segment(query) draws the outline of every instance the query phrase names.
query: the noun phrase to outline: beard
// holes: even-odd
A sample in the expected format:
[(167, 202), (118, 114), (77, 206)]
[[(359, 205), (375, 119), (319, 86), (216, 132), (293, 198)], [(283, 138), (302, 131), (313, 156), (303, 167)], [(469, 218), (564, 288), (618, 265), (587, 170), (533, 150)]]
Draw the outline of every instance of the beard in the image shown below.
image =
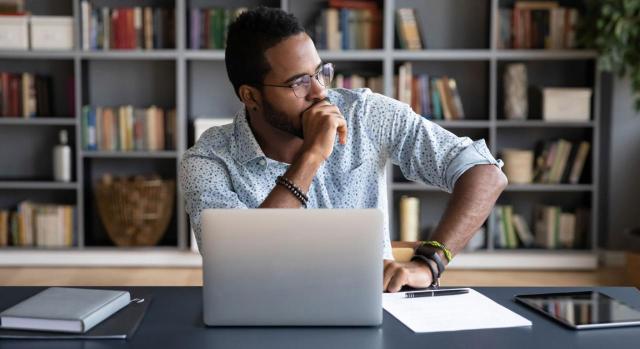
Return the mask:
[(284, 113), (278, 110), (272, 105), (268, 101), (264, 100), (263, 102), (264, 118), (272, 127), (300, 138), (303, 139), (303, 132), (301, 127), (296, 127), (292, 122), (290, 118)]

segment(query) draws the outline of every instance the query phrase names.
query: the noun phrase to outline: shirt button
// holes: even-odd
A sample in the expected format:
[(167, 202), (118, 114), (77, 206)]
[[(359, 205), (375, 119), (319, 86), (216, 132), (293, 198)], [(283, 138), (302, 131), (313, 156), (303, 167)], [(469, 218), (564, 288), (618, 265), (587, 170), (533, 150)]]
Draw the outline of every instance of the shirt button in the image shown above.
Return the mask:
[(262, 158), (259, 162), (260, 165), (262, 166), (266, 165), (266, 161), (263, 159)]

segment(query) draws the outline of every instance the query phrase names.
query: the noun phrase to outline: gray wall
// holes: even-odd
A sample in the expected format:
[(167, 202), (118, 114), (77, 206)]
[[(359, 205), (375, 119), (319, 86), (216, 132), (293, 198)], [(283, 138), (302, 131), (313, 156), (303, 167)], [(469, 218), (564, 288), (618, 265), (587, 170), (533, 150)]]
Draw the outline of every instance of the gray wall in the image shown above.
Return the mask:
[(640, 113), (634, 111), (632, 103), (632, 95), (629, 78), (621, 79), (608, 77), (608, 82), (603, 84), (603, 90), (605, 94), (611, 93), (609, 105), (603, 105), (607, 110), (602, 114), (604, 118), (603, 138), (602, 166), (606, 166), (602, 171), (604, 178), (603, 187), (607, 191), (602, 198), (607, 206), (601, 212), (605, 213), (606, 221), (602, 237), (604, 245), (609, 248), (627, 250), (631, 248), (640, 251), (640, 237), (632, 238), (625, 234), (625, 230), (634, 227), (640, 227)]

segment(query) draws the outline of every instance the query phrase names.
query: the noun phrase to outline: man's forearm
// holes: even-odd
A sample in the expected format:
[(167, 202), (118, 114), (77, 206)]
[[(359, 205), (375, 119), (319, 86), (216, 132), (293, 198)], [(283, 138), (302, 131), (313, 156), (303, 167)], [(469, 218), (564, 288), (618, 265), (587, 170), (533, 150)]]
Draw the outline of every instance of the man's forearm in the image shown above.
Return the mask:
[[(444, 214), (439, 224), (430, 238), (444, 244), (455, 254), (463, 248), (487, 218), (497, 199), (507, 185), (507, 179), (496, 165), (476, 165), (467, 171), (458, 179)], [(441, 258), (445, 264), (447, 259)]]
[[(313, 179), (322, 163), (323, 159), (310, 153), (302, 153), (291, 165), (284, 175), (303, 191), (304, 193), (308, 192)], [(258, 208), (297, 208), (301, 207), (301, 202), (286, 188), (280, 185), (275, 185), (271, 192)]]

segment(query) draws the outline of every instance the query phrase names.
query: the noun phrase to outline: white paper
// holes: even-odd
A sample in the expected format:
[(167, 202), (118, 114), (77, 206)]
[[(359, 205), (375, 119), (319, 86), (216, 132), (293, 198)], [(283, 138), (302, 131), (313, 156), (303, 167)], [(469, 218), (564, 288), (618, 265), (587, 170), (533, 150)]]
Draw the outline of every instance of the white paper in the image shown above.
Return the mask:
[(470, 289), (469, 293), (458, 295), (412, 298), (405, 298), (405, 293), (384, 293), (383, 298), (383, 308), (410, 329), (417, 333), (453, 331), (496, 328), (531, 326), (530, 321), (500, 305), (477, 291)]

